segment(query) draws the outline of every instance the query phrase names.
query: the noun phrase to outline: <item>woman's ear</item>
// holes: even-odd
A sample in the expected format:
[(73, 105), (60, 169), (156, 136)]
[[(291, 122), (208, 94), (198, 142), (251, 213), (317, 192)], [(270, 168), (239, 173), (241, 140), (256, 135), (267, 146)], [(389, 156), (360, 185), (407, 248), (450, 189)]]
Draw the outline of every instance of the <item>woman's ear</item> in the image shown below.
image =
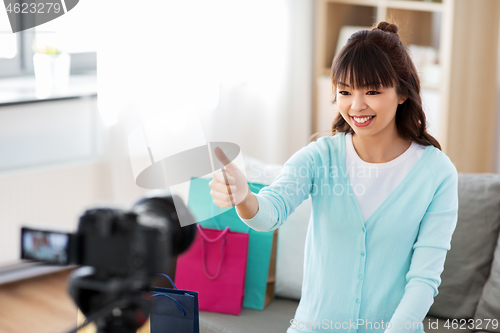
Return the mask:
[(401, 96), (399, 100), (398, 104), (402, 104), (406, 101), (407, 97), (405, 96)]

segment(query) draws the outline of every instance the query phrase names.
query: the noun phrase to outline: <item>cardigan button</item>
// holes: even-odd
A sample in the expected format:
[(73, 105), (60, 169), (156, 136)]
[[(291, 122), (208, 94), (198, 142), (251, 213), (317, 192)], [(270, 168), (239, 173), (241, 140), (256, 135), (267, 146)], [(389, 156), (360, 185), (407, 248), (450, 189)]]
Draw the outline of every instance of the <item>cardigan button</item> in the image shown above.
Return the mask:
[(364, 256), (365, 254), (364, 250), (363, 252), (362, 250), (360, 253), (361, 256)]
[(361, 275), (360, 273), (358, 276), (359, 279), (362, 279), (363, 277), (362, 273)]
[(365, 227), (363, 227), (362, 230), (364, 233), (366, 231)]
[(358, 299), (360, 298), (356, 299), (356, 303), (359, 304), (360, 303), (360, 299)]

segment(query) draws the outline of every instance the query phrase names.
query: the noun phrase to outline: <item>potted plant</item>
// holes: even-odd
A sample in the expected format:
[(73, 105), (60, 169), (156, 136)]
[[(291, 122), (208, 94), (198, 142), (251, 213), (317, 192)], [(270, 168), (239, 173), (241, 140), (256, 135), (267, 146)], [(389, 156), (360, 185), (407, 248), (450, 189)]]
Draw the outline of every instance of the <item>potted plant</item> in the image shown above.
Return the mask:
[(34, 64), (34, 68), (37, 90), (37, 94), (43, 95), (47, 94), (64, 92), (68, 86), (70, 70), (70, 54), (63, 52), (58, 48), (50, 45), (44, 45), (34, 44), (33, 49), (35, 53), (33, 57)]

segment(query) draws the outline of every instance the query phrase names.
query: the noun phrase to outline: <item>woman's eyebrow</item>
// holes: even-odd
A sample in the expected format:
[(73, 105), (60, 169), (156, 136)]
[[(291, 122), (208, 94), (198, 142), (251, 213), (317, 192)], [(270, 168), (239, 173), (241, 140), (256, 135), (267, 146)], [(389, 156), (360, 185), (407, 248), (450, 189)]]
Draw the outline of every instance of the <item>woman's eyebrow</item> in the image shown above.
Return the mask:
[[(382, 82), (373, 82), (375, 83), (365, 84), (364, 87), (380, 88), (383, 87)], [(339, 81), (338, 84), (339, 86), (350, 87), (348, 84)]]

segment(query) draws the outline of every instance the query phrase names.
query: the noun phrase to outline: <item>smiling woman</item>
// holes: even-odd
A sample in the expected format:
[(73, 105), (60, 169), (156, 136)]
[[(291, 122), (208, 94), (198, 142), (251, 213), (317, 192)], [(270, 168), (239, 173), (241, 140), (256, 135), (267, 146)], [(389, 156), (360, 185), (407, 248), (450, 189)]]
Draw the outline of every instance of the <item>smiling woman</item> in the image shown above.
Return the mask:
[[(331, 77), (339, 112), (332, 126), (333, 133), (338, 132), (352, 133), (354, 145), (362, 146), (361, 141), (363, 137), (371, 136), (373, 144), (387, 144), (389, 140), (398, 142), (401, 150), (397, 156), (408, 147), (411, 141), (424, 145), (432, 145), (441, 150), (437, 140), (428, 133), (426, 127), (426, 117), (422, 107), (422, 102), (420, 94), (420, 81), (414, 64), (399, 37), (397, 25), (382, 22), (371, 30), (362, 30), (353, 34), (334, 60), (331, 69)], [(364, 147), (368, 148), (365, 141)]]
[(362, 30), (353, 34), (334, 60), (331, 69), (331, 77), (339, 113), (333, 124), (332, 132), (344, 132), (352, 136), (352, 144), (358, 156), (365, 162), (380, 163), (391, 161), (406, 152), (413, 142), (422, 146), (432, 145), (441, 150), (439, 142), (427, 132), (426, 117), (422, 107), (420, 83), (416, 69), (407, 50), (399, 38), (397, 25), (382, 22), (371, 30)]
[[(313, 209), (306, 238), (303, 280), (301, 298), (293, 320), (287, 332), (314, 332), (303, 323), (319, 323), (327, 317), (335, 327), (360, 333), (378, 331), (386, 333), (407, 332), (424, 333), (421, 326), (408, 330), (407, 324), (422, 322), (437, 294), (444, 262), (457, 221), (458, 201), (456, 167), (441, 150), (438, 141), (428, 134), (419, 94), (420, 86), (415, 68), (397, 34), (397, 26), (382, 21), (375, 28), (354, 33), (332, 64), (332, 80), (337, 93), (336, 98), (340, 112), (333, 125), (333, 135), (321, 138), (298, 151), (285, 164), (283, 170), (273, 183), (256, 194), (248, 192), (247, 198), (237, 206), (240, 219), (255, 230), (270, 231), (280, 227), (299, 204), (311, 196)], [(318, 174), (318, 168), (341, 169), (340, 176), (327, 173)], [(358, 327), (360, 322), (386, 324), (378, 327)], [(349, 322), (356, 323), (355, 327), (342, 325)], [(406, 331), (401, 328), (400, 323), (405, 323)]]

